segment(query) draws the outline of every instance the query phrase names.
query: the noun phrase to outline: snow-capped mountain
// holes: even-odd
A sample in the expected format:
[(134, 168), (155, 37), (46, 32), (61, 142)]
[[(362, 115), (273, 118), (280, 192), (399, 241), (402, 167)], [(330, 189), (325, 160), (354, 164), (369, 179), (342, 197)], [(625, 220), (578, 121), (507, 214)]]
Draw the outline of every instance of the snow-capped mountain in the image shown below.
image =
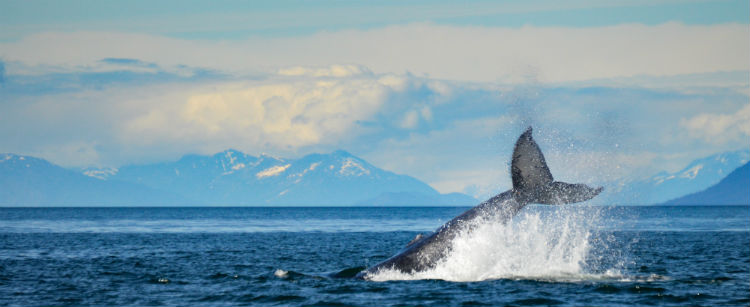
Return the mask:
[(33, 157), (10, 154), (0, 154), (0, 206), (70, 206), (133, 205), (149, 206), (179, 204), (191, 204), (188, 200), (167, 192), (155, 190), (141, 185), (113, 180), (107, 181), (95, 178), (100, 173), (94, 172), (89, 172), (89, 176), (52, 164), (45, 160)]
[[(228, 150), (211, 156), (187, 155), (177, 161), (144, 165), (130, 165), (119, 168), (71, 170), (60, 167), (38, 158), (9, 154), (0, 154), (0, 205), (72, 206), (143, 205), (153, 206), (180, 205), (289, 205), (293, 206), (388, 205), (418, 206), (423, 205), (454, 205), (467, 206), (476, 204), (478, 200), (459, 193), (441, 194), (419, 180), (380, 169), (344, 151), (338, 151), (328, 154), (311, 154), (298, 159), (284, 159), (267, 155), (253, 156), (234, 150)], [(643, 180), (610, 184), (605, 191), (609, 194), (598, 197), (595, 202), (610, 204), (655, 204), (703, 190), (717, 183), (733, 171), (750, 160), (750, 149), (719, 154), (696, 160), (680, 171), (673, 173), (662, 172)]]
[(609, 190), (605, 198), (607, 202), (619, 204), (658, 204), (685, 195), (703, 190), (719, 182), (730, 173), (750, 160), (750, 150), (744, 150), (722, 153), (695, 160), (679, 171), (672, 173), (663, 171), (643, 180), (618, 182), (610, 185)]
[(476, 200), (467, 196), (458, 202), (455, 196), (443, 196), (426, 184), (412, 177), (392, 173), (378, 168), (359, 158), (344, 151), (337, 151), (330, 154), (311, 154), (298, 159), (286, 159), (263, 155), (256, 157), (234, 150), (228, 150), (211, 156), (188, 155), (176, 162), (122, 167), (106, 180), (117, 180), (141, 184), (156, 189), (167, 191), (206, 203), (221, 205), (350, 205), (375, 205), (374, 199), (389, 193), (406, 193), (413, 196), (422, 197), (423, 201), (402, 202), (401, 205), (472, 205)]
[(732, 172), (718, 183), (704, 190), (671, 200), (665, 203), (669, 205), (750, 205), (750, 163), (746, 163)]
[(234, 150), (229, 150), (210, 156), (188, 155), (175, 162), (125, 166), (119, 168), (68, 170), (41, 159), (8, 154), (0, 156), (0, 205), (88, 205), (265, 205), (314, 206), (369, 205), (401, 205), (408, 206), (431, 205), (474, 205), (477, 201), (469, 196), (455, 193), (442, 195), (428, 185), (410, 176), (396, 174), (376, 167), (363, 160), (344, 151), (338, 151), (328, 154), (311, 154), (298, 159), (284, 159), (267, 155), (253, 156)]

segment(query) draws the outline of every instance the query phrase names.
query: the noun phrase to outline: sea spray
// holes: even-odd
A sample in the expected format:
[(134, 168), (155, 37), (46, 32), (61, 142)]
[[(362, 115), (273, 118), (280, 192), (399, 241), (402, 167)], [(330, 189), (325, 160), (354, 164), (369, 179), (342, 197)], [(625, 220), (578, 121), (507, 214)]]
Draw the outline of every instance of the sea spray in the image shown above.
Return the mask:
[(616, 267), (601, 267), (600, 257), (608, 252), (607, 239), (598, 237), (597, 231), (603, 223), (601, 207), (577, 206), (537, 206), (531, 205), (505, 223), (491, 215), (477, 220), (454, 238), (451, 244), (451, 252), (431, 270), (411, 274), (388, 270), (377, 273), (370, 278), (377, 281), (394, 280), (437, 279), (452, 281), (477, 281), (497, 279), (570, 280), (597, 279), (611, 277), (619, 271)]

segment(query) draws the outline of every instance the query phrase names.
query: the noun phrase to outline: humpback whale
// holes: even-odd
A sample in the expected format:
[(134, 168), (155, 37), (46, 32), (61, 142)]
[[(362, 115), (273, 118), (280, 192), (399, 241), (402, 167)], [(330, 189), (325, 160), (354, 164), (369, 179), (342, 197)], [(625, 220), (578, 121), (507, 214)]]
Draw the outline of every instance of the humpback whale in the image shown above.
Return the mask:
[(593, 188), (583, 184), (572, 184), (553, 180), (552, 174), (547, 166), (542, 152), (532, 137), (532, 128), (530, 127), (517, 139), (512, 156), (511, 171), (513, 188), (497, 195), (468, 210), (440, 227), (430, 235), (419, 235), (410, 242), (397, 254), (376, 265), (357, 274), (357, 278), (365, 279), (381, 270), (394, 270), (406, 273), (413, 273), (425, 271), (435, 267), (437, 263), (451, 251), (451, 242), (457, 234), (475, 225), (476, 220), (490, 216), (495, 217), (504, 222), (510, 219), (526, 205), (530, 203), (555, 205), (575, 203), (591, 199), (602, 191), (603, 187)]

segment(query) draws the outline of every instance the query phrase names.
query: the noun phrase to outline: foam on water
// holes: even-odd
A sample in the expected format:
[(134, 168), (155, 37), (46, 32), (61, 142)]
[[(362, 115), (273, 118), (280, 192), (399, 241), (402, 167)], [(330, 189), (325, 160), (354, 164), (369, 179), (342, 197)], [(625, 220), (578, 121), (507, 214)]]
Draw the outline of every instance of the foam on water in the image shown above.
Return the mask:
[(370, 276), (371, 280), (379, 281), (394, 280), (437, 279), (452, 281), (478, 281), (496, 279), (571, 280), (622, 279), (618, 267), (605, 268), (597, 267), (599, 255), (609, 251), (601, 251), (608, 245), (599, 238), (594, 238), (593, 233), (600, 225), (600, 210), (577, 207), (559, 207), (552, 210), (536, 210), (532, 207), (525, 209), (506, 224), (494, 217), (483, 218), (474, 225), (461, 233), (452, 241), (452, 251), (432, 270), (410, 274), (389, 270), (384, 270)]
[(278, 269), (274, 272), (274, 276), (278, 277), (279, 278), (284, 278), (288, 277), (288, 271), (282, 270), (283, 269)]

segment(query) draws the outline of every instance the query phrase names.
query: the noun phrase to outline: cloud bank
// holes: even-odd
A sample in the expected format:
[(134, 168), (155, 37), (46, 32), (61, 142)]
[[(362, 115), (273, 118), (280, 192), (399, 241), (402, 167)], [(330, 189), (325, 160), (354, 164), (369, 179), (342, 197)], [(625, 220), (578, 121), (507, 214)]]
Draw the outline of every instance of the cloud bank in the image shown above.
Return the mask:
[(262, 81), (229, 82), (192, 89), (180, 94), (171, 93), (153, 98), (154, 104), (143, 113), (125, 122), (122, 131), (122, 138), (132, 145), (143, 146), (164, 142), (201, 143), (201, 151), (219, 150), (223, 147), (240, 145), (247, 149), (261, 148), (271, 151), (293, 151), (301, 147), (313, 145), (333, 145), (363, 129), (356, 123), (370, 119), (381, 107), (388, 93), (393, 91), (393, 85), (370, 75), (361, 76), (341, 73), (342, 66), (332, 66), (327, 70), (317, 69), (313, 77), (301, 79), (279, 77), (281, 78)]
[(745, 145), (750, 139), (750, 103), (733, 113), (727, 114), (702, 113), (691, 118), (681, 120), (680, 123), (682, 127), (686, 128), (691, 137), (699, 138), (710, 144), (717, 145), (722, 145), (728, 143), (740, 143), (745, 142)]
[[(750, 47), (747, 43), (750, 29), (744, 24), (692, 25), (669, 23), (652, 26), (632, 24), (592, 28), (538, 27), (503, 28), (448, 26), (425, 23), (393, 26), (369, 30), (345, 30), (334, 32), (320, 32), (309, 36), (281, 38), (255, 38), (231, 41), (186, 40), (141, 34), (110, 32), (52, 32), (33, 34), (15, 42), (0, 43), (0, 56), (8, 62), (8, 71), (13, 74), (92, 69), (103, 65), (98, 61), (108, 58), (136, 59), (175, 69), (187, 63), (193, 66), (238, 74), (275, 71), (289, 66), (327, 66), (337, 62), (364, 65), (376, 73), (400, 73), (409, 72), (438, 79), (491, 82), (512, 82), (525, 81), (530, 73), (541, 82), (562, 82), (644, 75), (664, 76), (723, 71), (747, 71), (750, 67)], [(282, 73), (298, 73), (291, 69)]]
[(25, 95), (12, 75), (8, 87), (21, 94), (6, 93), (0, 108), (0, 151), (40, 156), (68, 166), (120, 166), (124, 164), (175, 160), (187, 153), (213, 154), (231, 147), (252, 154), (266, 153), (294, 157), (309, 153), (345, 149), (391, 171), (413, 175), (431, 184), (442, 192), (467, 192), (480, 198), (510, 186), (509, 155), (516, 137), (530, 124), (535, 128), (535, 135), (556, 175), (571, 181), (597, 183), (637, 174), (650, 174), (655, 168), (677, 168), (694, 158), (747, 145), (747, 94), (720, 87), (699, 90), (604, 87), (555, 86), (535, 83), (506, 86), (496, 84), (438, 80), (405, 74), (377, 74), (362, 66), (334, 65), (307, 67), (289, 67), (261, 78), (222, 78), (196, 81), (190, 78), (146, 85), (139, 83), (116, 83), (101, 87), (58, 90), (35, 96)]
[(427, 23), (321, 33), (298, 37), (256, 38), (227, 41), (188, 40), (134, 33), (104, 32), (52, 32), (30, 35), (16, 42), (0, 42), (0, 151), (36, 155), (67, 166), (120, 166), (124, 164), (174, 160), (187, 153), (211, 154), (232, 147), (252, 154), (265, 153), (293, 157), (308, 153), (345, 149), (385, 169), (418, 177), (444, 192), (466, 192), (480, 198), (509, 186), (508, 159), (516, 136), (531, 124), (555, 174), (567, 180), (594, 183), (678, 168), (697, 157), (747, 146), (750, 84), (750, 31), (747, 25), (732, 24), (691, 26), (675, 23), (648, 26), (635, 24), (590, 28), (533, 27), (505, 28), (436, 25)]

